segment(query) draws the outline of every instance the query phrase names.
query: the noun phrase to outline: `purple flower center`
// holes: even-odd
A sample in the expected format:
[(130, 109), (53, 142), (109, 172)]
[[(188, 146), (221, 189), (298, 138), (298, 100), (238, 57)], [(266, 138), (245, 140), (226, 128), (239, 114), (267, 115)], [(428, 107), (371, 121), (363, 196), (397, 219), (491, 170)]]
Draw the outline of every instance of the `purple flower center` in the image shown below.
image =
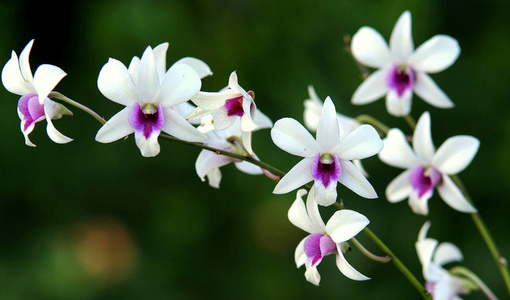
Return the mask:
[(227, 100), (226, 99), (225, 106), (227, 110), (227, 115), (230, 116), (237, 116), (242, 117), (245, 113), (243, 109), (243, 99), (244, 97), (242, 95), (235, 98), (232, 98)]
[(442, 175), (439, 171), (434, 168), (430, 167), (426, 168), (421, 166), (417, 166), (419, 167), (414, 168), (409, 176), (409, 180), (413, 188), (418, 192), (418, 196), (421, 197), (426, 193), (433, 191), (434, 187), (442, 181)]
[(304, 243), (304, 250), (307, 257), (311, 261), (311, 265), (313, 266), (320, 262), (325, 255), (338, 251), (335, 243), (330, 236), (324, 235), (320, 233), (314, 233), (309, 235), (306, 239)]
[(22, 121), (25, 121), (23, 131), (25, 131), (34, 123), (40, 118), (45, 116), (44, 105), (41, 105), (39, 102), (38, 96), (34, 94), (28, 94), (23, 96), (19, 100), (18, 105), (18, 109), (22, 116)]
[(396, 91), (400, 98), (406, 90), (412, 89), (414, 83), (415, 75), (415, 71), (411, 67), (403, 65), (399, 66), (394, 65), (390, 71), (387, 78), (387, 82), (390, 88)]
[(315, 180), (315, 181), (319, 181), (326, 187), (331, 183), (337, 181), (341, 174), (341, 168), (340, 164), (336, 155), (332, 155), (327, 153), (320, 155), (319, 153), (316, 157), (312, 166), (312, 174)]
[(165, 122), (164, 117), (163, 111), (159, 105), (157, 107), (154, 105), (149, 103), (144, 105), (143, 108), (137, 103), (131, 107), (129, 115), (129, 122), (132, 127), (138, 132), (142, 132), (146, 140), (154, 132), (159, 133)]

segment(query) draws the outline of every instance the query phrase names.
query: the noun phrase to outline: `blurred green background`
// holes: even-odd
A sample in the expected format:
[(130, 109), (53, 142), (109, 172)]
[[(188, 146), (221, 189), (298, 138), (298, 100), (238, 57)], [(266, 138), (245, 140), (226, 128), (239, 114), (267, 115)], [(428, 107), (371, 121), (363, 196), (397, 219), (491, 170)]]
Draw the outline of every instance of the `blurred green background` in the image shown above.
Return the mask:
[[(0, 148), (0, 299), (332, 299), (419, 299), (419, 295), (391, 264), (380, 264), (367, 259), (356, 250), (346, 255), (352, 266), (373, 279), (364, 283), (348, 280), (336, 269), (333, 256), (326, 257), (319, 267), (322, 279), (320, 288), (305, 281), (303, 267), (297, 270), (293, 258), (295, 246), (306, 234), (288, 222), (286, 214), (296, 194), (272, 195), (275, 183), (264, 177), (255, 177), (238, 172), (232, 165), (222, 168), (223, 178), (219, 191), (200, 181), (193, 168), (199, 149), (162, 140), (160, 155), (152, 159), (142, 158), (132, 138), (103, 145), (93, 141), (100, 124), (84, 113), (69, 106), (75, 115), (55, 122), (57, 129), (76, 140), (66, 145), (53, 144), (45, 133), (45, 122), (38, 123), (30, 138), (38, 148), (25, 147), (16, 112), (17, 96), (0, 89), (2, 101)], [(414, 97), (413, 114), (416, 120), (425, 109), (431, 112), (433, 136), (437, 146), (450, 136), (468, 134), (479, 138), (482, 146), (471, 166), (460, 174), (505, 257), (510, 257), (510, 241), (508, 231), (510, 160), (509, 50), (510, 44), (509, 1), (492, 1), (208, 1), (67, 1), (55, 6), (45, 1), (3, 1), (0, 5), (0, 62), (7, 62), (13, 49), (18, 55), (30, 39), (36, 38), (31, 55), (32, 70), (42, 63), (56, 64), (68, 73), (56, 89), (109, 118), (122, 107), (104, 98), (97, 88), (97, 75), (110, 56), (128, 64), (133, 56), (140, 56), (146, 47), (169, 41), (168, 65), (187, 55), (207, 61), (215, 74), (203, 80), (203, 91), (217, 91), (226, 85), (230, 72), (237, 70), (241, 86), (255, 91), (257, 106), (273, 120), (289, 116), (301, 121), (308, 85), (312, 83), (321, 97), (332, 96), (338, 111), (352, 117), (367, 112), (393, 127), (407, 128), (402, 120), (388, 116), (382, 100), (369, 105), (353, 107), (348, 101), (362, 80), (358, 69), (344, 49), (343, 37), (366, 25), (376, 28), (387, 40), (400, 13), (410, 9), (413, 19), (413, 34), (416, 47), (435, 34), (449, 34), (458, 40), (463, 50), (457, 62), (447, 70), (431, 76), (456, 104), (455, 109), (439, 110)], [(463, 264), (479, 275), (502, 299), (506, 292), (497, 268), (468, 215), (451, 210), (436, 194), (430, 201), (431, 212), (428, 218), (412, 214), (406, 202), (390, 205), (384, 198), (384, 188), (401, 171), (382, 164), (376, 157), (363, 162), (381, 199), (366, 201), (340, 185), (339, 192), (346, 206), (365, 214), (371, 221), (370, 228), (404, 261), (419, 280), (423, 280), (414, 247), (418, 231), (427, 218), (433, 221), (429, 236), (458, 245), (465, 255)], [(300, 159), (279, 150), (271, 141), (267, 129), (254, 134), (254, 149), (260, 158), (286, 172)], [(363, 233), (358, 238), (375, 254), (383, 254)], [(484, 299), (479, 292), (466, 299)], [(323, 209), (324, 219), (334, 211)]]

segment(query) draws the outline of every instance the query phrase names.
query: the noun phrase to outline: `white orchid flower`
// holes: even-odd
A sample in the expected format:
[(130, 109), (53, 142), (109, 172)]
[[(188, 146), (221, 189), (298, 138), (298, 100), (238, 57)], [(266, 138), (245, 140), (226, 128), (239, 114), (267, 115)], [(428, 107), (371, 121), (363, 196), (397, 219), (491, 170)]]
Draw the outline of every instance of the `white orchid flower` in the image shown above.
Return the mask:
[(293, 167), (277, 184), (273, 193), (282, 194), (292, 191), (313, 180), (314, 184), (312, 188), (316, 191), (318, 204), (326, 206), (335, 203), (337, 195), (336, 187), (338, 181), (359, 195), (366, 198), (377, 198), (376, 192), (362, 173), (351, 161), (366, 158), (374, 155), (381, 151), (383, 144), (376, 130), (371, 125), (363, 125), (341, 138), (334, 104), (329, 97), (325, 100), (316, 134), (316, 140), (296, 119), (286, 118), (278, 120), (271, 131), (271, 136), (274, 143), (283, 150), (290, 153), (304, 158)]
[(218, 92), (200, 92), (190, 99), (198, 107), (186, 118), (189, 120), (194, 120), (206, 115), (213, 114), (214, 124), (216, 130), (222, 130), (232, 126), (237, 119), (241, 119), (241, 134), (244, 147), (249, 154), (253, 154), (252, 145), (252, 133), (257, 127), (254, 119), (257, 112), (256, 106), (254, 100), (254, 94), (252, 91), (246, 92), (239, 84), (237, 74), (235, 71), (230, 74), (228, 87)]
[(136, 143), (144, 157), (155, 157), (160, 151), (158, 140), (159, 135), (162, 131), (175, 137), (186, 141), (199, 142), (206, 140), (206, 136), (185, 120), (173, 106), (186, 102), (200, 90), (201, 84), (200, 77), (194, 69), (185, 63), (176, 64), (166, 71), (164, 62), (167, 46), (162, 45), (155, 48), (147, 47), (140, 60), (134, 57), (128, 69), (118, 60), (111, 58), (101, 69), (98, 80), (98, 88), (104, 96), (113, 101), (126, 106), (101, 127), (96, 136), (96, 140), (103, 143), (113, 142), (134, 132)]
[[(307, 129), (314, 132), (317, 130), (323, 106), (323, 102), (321, 101), (312, 85), (308, 86), (309, 98), (304, 101), (304, 122)], [(339, 125), (340, 137), (343, 137), (357, 128), (362, 125), (356, 119), (337, 113), (338, 125)], [(360, 160), (353, 160), (354, 165), (359, 168), (366, 177), (368, 177), (368, 174), (364, 168)]]
[(410, 147), (402, 131), (398, 129), (391, 129), (384, 141), (384, 148), (379, 154), (379, 158), (388, 165), (406, 170), (391, 181), (386, 190), (386, 198), (393, 203), (409, 198), (409, 205), (416, 214), (428, 215), (428, 200), (432, 197), (434, 188), (437, 188), (439, 195), (449, 206), (461, 212), (472, 213), (477, 211), (466, 199), (461, 191), (449, 176), (459, 173), (468, 166), (478, 151), (479, 145), (479, 140), (471, 136), (457, 136), (447, 139), (436, 151), (431, 136), (430, 114), (426, 111), (420, 118), (416, 126), (413, 137), (413, 148)]
[(52, 119), (59, 119), (64, 115), (72, 115), (72, 112), (62, 105), (51, 100), (47, 97), (66, 74), (61, 68), (47, 64), (40, 65), (33, 76), (29, 62), (29, 56), (34, 40), (31, 40), (25, 47), (21, 53), (19, 59), (14, 51), (12, 51), (11, 57), (2, 70), (2, 82), (5, 88), (10, 92), (22, 96), (19, 100), (17, 109), (21, 122), (21, 130), (25, 138), (26, 145), (36, 147), (30, 140), (29, 135), (35, 127), (35, 123), (40, 121), (46, 119), (47, 123), (47, 133), (51, 140), (57, 143), (62, 144), (72, 141), (72, 139), (64, 135), (57, 130), (52, 123)]
[[(240, 161), (234, 158), (222, 155), (219, 155), (212, 151), (206, 150), (202, 150), (199, 155), (196, 161), (195, 167), (198, 175), (203, 182), (207, 178), (210, 186), (218, 188), (221, 181), (222, 174), (219, 168), (233, 162), (238, 170), (251, 175), (258, 175), (263, 173), (260, 167), (245, 161)], [(208, 115), (201, 118), (201, 123), (197, 130), (208, 135), (208, 140), (203, 143), (214, 148), (242, 155), (247, 155), (247, 151), (244, 148), (241, 141), (241, 122), (238, 118), (232, 126), (222, 130), (214, 131), (214, 124), (212, 115)], [(257, 125), (257, 129), (272, 128), (272, 122), (263, 113), (259, 112), (255, 116), (254, 121)], [(256, 158), (256, 154), (251, 154)]]
[(434, 300), (456, 300), (461, 299), (457, 295), (462, 294), (466, 294), (468, 291), (465, 284), (465, 279), (458, 278), (452, 275), (446, 270), (442, 266), (449, 263), (463, 260), (462, 253), (458, 247), (448, 242), (444, 242), (438, 245), (438, 241), (434, 239), (426, 237), (431, 224), (427, 221), (420, 230), (418, 240), (415, 245), (422, 268), (423, 274), (426, 281), (425, 288), (430, 293)]
[(389, 113), (395, 116), (402, 116), (410, 114), (412, 95), (413, 91), (426, 102), (436, 107), (443, 108), (453, 108), (453, 103), (449, 98), (436, 84), (427, 73), (436, 73), (446, 69), (455, 62), (460, 53), (460, 48), (457, 41), (453, 38), (445, 35), (437, 35), (428, 40), (415, 50), (411, 30), (411, 15), (409, 11), (405, 11), (398, 20), (391, 35), (389, 48), (385, 40), (377, 31), (370, 27), (362, 27), (352, 38), (351, 50), (354, 57), (364, 65), (379, 69), (373, 73), (358, 87), (352, 98), (352, 104), (366, 104), (374, 101), (386, 95), (386, 106)]
[(288, 217), (291, 223), (297, 227), (309, 233), (298, 245), (295, 251), (295, 261), (298, 268), (304, 264), (306, 268), (305, 277), (308, 281), (319, 286), (320, 278), (317, 268), (318, 264), (322, 261), (323, 257), (329, 254), (336, 254), (336, 264), (341, 273), (353, 280), (365, 280), (370, 279), (359, 272), (348, 263), (343, 254), (350, 248), (347, 241), (355, 236), (369, 224), (369, 220), (363, 215), (352, 210), (344, 209), (335, 212), (325, 225), (320, 215), (313, 191), (312, 189), (307, 197), (306, 206), (302, 198), (306, 193), (306, 190), (302, 189), (297, 192), (297, 197), (288, 212)]

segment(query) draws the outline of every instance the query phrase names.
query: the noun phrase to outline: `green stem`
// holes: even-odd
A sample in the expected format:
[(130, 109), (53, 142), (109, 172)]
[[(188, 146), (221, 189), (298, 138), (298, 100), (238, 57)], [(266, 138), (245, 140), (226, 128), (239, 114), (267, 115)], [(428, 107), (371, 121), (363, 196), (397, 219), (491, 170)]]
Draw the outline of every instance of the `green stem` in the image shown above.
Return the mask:
[(451, 269), (450, 268), (449, 273), (453, 275), (459, 275), (466, 278), (471, 282), (475, 284), (478, 288), (480, 288), (487, 298), (491, 300), (496, 300), (498, 299), (494, 294), (482, 280), (471, 271), (468, 269), (464, 267), (455, 267)]
[(423, 286), (416, 278), (407, 268), (383, 242), (366, 226), (363, 231), (374, 241), (379, 248), (392, 258), (392, 262), (395, 266), (408, 280), (418, 291), (424, 299), (432, 300), (432, 297), (428, 294)]
[(54, 91), (50, 93), (48, 97), (51, 99), (55, 99), (63, 101), (69, 104), (82, 110), (87, 113), (93, 117), (102, 124), (106, 123), (106, 120), (105, 120), (91, 109), (73, 100), (58, 92)]
[[(509, 295), (510, 295), (510, 274), (508, 268), (507, 260), (501, 256), (499, 251), (490, 233), (481, 216), (476, 212), (470, 214), (473, 221), (484, 241), (489, 249), (490, 252), (499, 269), (502, 276)], [(452, 175), (451, 178), (461, 190), (465, 197), (468, 202), (474, 206), (472, 198), (470, 197), (460, 179), (457, 175)]]
[(372, 125), (373, 126), (379, 131), (381, 136), (386, 136), (390, 128), (378, 120), (371, 116), (367, 114), (363, 114), (356, 117), (356, 120), (361, 123), (368, 124)]
[(406, 122), (410, 127), (413, 131), (414, 130), (416, 126), (416, 122), (415, 121), (412, 117), (413, 116), (407, 115), (405, 116), (403, 116), (403, 117)]
[(357, 239), (353, 238), (350, 241), (367, 257), (375, 261), (383, 263), (386, 263), (393, 259), (392, 258), (392, 257), (388, 255), (386, 256), (378, 256), (372, 253), (363, 246)]

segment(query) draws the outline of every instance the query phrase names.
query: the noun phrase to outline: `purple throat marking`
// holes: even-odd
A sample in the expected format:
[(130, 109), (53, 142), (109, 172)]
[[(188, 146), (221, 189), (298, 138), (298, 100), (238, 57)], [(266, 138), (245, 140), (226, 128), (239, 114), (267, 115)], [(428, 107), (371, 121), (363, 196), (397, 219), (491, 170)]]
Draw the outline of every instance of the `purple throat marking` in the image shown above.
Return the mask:
[(149, 138), (152, 133), (155, 132), (159, 133), (165, 122), (162, 108), (158, 104), (157, 108), (154, 104), (146, 104), (143, 108), (137, 103), (131, 107), (129, 115), (129, 121), (130, 125), (134, 128), (136, 132), (142, 132), (145, 138)]
[(304, 250), (307, 257), (311, 262), (312, 267), (317, 264), (321, 261), (323, 257), (329, 254), (338, 251), (335, 243), (330, 236), (319, 233), (314, 233), (309, 235), (306, 239), (304, 243)]
[(244, 97), (242, 95), (237, 97), (226, 100), (225, 105), (226, 110), (227, 108), (227, 115), (230, 116), (237, 116), (242, 117), (245, 113), (243, 109), (243, 99)]
[(23, 116), (23, 121), (25, 121), (23, 131), (25, 131), (35, 122), (41, 117), (45, 116), (44, 105), (39, 104), (39, 99), (37, 95), (33, 94), (29, 94), (22, 96), (19, 100), (18, 104), (18, 108), (20, 112)]
[(418, 191), (418, 196), (421, 197), (425, 194), (433, 191), (434, 187), (442, 181), (442, 175), (439, 171), (434, 168), (430, 167), (426, 168), (422, 166), (418, 166), (412, 170), (410, 175), (409, 180), (414, 190)]
[(407, 66), (399, 66), (395, 65), (390, 71), (387, 78), (387, 82), (390, 88), (396, 91), (399, 97), (400, 97), (408, 90), (413, 88), (414, 83), (416, 75), (415, 71), (411, 67)]
[(312, 166), (312, 174), (315, 181), (320, 181), (326, 188), (333, 182), (337, 181), (341, 174), (341, 167), (338, 159), (336, 155), (332, 155), (327, 153), (325, 154), (317, 154), (317, 155)]

